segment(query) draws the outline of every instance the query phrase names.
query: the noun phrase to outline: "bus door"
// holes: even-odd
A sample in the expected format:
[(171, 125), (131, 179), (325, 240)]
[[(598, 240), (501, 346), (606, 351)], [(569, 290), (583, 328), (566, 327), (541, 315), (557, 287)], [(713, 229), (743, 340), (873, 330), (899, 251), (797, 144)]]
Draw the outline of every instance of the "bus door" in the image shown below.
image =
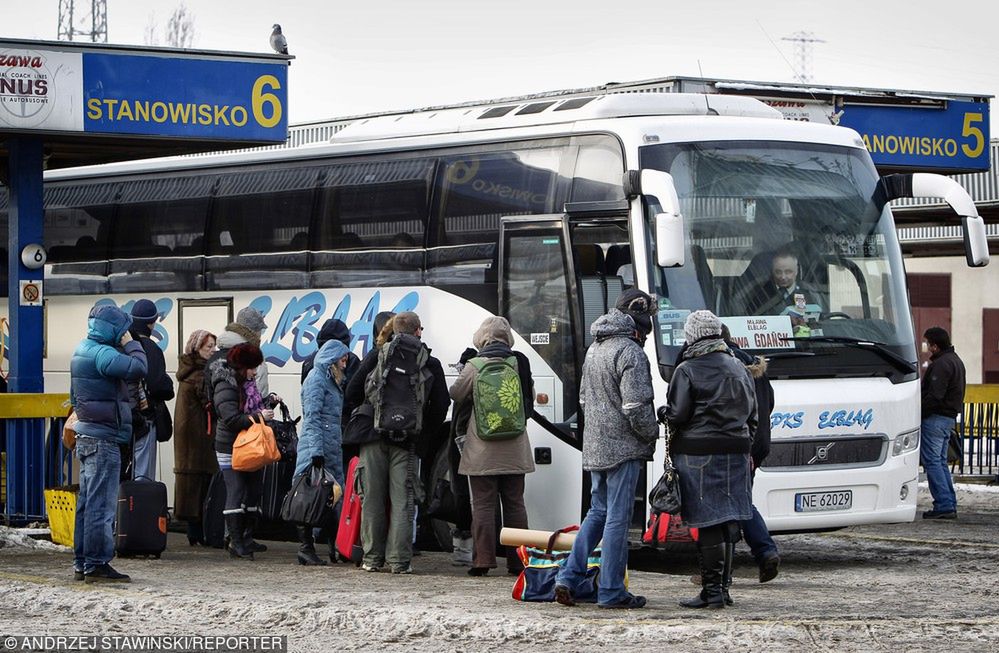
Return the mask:
[(580, 522), (581, 514), (582, 475), (581, 470), (581, 430), (577, 429), (578, 389), (577, 305), (573, 299), (577, 293), (566, 217), (562, 215), (507, 216), (500, 220), (499, 313), (508, 319), (514, 332), (523, 338), (537, 355), (532, 357), (532, 371), (535, 387), (535, 413), (532, 420), (543, 428), (528, 428), (537, 470), (527, 478), (526, 502), (532, 527), (553, 529)]
[(205, 329), (217, 336), (234, 320), (233, 301), (232, 297), (222, 297), (218, 298), (194, 299), (178, 299), (178, 316), (177, 343), (178, 355), (183, 353), (183, 348), (191, 332), (200, 329)]
[[(204, 329), (218, 336), (234, 318), (232, 297), (201, 299), (177, 299), (177, 321), (176, 330), (171, 332), (171, 342), (165, 353), (168, 373), (175, 380), (179, 355), (183, 354), (184, 347), (192, 331)], [(158, 447), (157, 460), (159, 479), (173, 479), (174, 459), (174, 450), (172, 442)], [(166, 482), (168, 493), (168, 505), (173, 506), (174, 482)], [(171, 413), (175, 412), (171, 406)]]
[[(606, 311), (608, 288), (603, 262), (610, 247), (627, 248), (627, 224), (616, 217), (587, 215), (585, 221), (571, 212), (563, 215), (510, 216), (500, 219), (499, 311), (544, 363), (543, 369), (533, 369), (536, 396), (534, 421), (542, 427), (530, 430), (537, 472), (528, 478), (528, 503), (532, 524), (554, 527), (577, 522), (588, 507), (589, 487), (581, 467), (582, 425), (578, 402), (580, 372), (591, 323)], [(617, 294), (621, 291), (616, 277), (610, 280)]]

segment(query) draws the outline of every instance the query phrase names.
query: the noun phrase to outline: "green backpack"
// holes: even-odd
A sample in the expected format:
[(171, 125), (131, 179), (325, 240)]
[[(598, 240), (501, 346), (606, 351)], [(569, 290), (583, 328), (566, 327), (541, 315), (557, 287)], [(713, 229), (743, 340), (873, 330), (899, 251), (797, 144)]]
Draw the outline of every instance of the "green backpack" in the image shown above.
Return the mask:
[(521, 384), (516, 358), (512, 356), (503, 359), (495, 358), (473, 358), (469, 362), (478, 372), (473, 388), (473, 401), (477, 435), (482, 441), (515, 439), (526, 430), (526, 418)]

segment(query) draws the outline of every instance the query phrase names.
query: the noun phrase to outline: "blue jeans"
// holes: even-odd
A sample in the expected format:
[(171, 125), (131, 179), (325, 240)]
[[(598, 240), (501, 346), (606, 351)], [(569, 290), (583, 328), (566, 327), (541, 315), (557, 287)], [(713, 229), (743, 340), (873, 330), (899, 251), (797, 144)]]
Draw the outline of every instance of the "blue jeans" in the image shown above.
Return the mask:
[(638, 460), (629, 460), (610, 470), (591, 472), (591, 505), (577, 535), (570, 555), (557, 577), (557, 582), (575, 592), (586, 575), (586, 565), (588, 557), (602, 539), (601, 567), (598, 584), (598, 604), (614, 604), (625, 600), (630, 596), (624, 584), (628, 555), (628, 533), (634, 506), (636, 485), (643, 462)]
[(113, 523), (115, 518), (121, 459), (118, 443), (82, 436), (77, 439), (76, 454), (80, 462), (79, 474), (80, 488), (77, 501), (74, 538), (74, 570), (89, 572), (96, 567), (109, 563), (114, 555)]
[(752, 519), (740, 521), (740, 525), (747, 544), (750, 546), (753, 557), (758, 564), (778, 553), (777, 547), (768, 530), (764, 520), (756, 508), (752, 505)]
[(940, 415), (931, 415), (924, 418), (921, 423), (920, 460), (925, 471), (930, 491), (933, 498), (933, 509), (942, 512), (954, 512), (957, 508), (957, 499), (951, 475), (947, 465), (947, 456), (950, 434), (955, 424), (956, 419)]
[(148, 433), (144, 436), (135, 441), (133, 452), (134, 464), (132, 478), (137, 480), (140, 476), (156, 481), (156, 469), (157, 449), (156, 428), (154, 424), (150, 423)]

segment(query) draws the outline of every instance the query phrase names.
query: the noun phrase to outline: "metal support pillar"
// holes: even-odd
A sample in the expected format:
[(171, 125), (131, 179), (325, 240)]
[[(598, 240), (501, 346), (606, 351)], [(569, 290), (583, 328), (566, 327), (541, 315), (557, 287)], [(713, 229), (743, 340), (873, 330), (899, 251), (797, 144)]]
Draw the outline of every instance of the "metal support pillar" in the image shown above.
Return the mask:
[[(11, 393), (42, 393), (44, 388), (42, 368), (43, 338), (43, 307), (23, 305), (21, 281), (42, 280), (44, 270), (30, 270), (22, 264), (20, 253), (25, 246), (32, 243), (42, 243), (43, 227), (43, 147), (41, 139), (33, 137), (14, 137), (7, 141), (9, 156), (9, 222), (8, 255), (9, 267), (8, 308), (10, 327), (8, 388)], [(7, 481), (7, 503), (5, 512), (9, 520), (20, 521), (44, 515), (44, 428), (41, 420), (13, 419), (6, 421)]]

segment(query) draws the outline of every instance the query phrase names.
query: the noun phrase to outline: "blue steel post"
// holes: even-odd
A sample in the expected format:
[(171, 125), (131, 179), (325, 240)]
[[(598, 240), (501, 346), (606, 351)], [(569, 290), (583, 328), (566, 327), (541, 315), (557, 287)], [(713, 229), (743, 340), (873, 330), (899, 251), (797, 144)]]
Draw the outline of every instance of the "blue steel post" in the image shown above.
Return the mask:
[[(9, 373), (9, 392), (43, 393), (42, 355), (43, 347), (43, 308), (39, 306), (21, 306), (21, 281), (43, 279), (43, 270), (28, 270), (21, 261), (20, 252), (27, 244), (43, 242), (43, 148), (41, 139), (32, 137), (14, 137), (7, 141), (9, 156), (9, 268), (8, 309), (10, 322)], [(7, 421), (7, 516), (18, 520), (44, 516), (44, 432), (42, 419), (13, 419)]]

